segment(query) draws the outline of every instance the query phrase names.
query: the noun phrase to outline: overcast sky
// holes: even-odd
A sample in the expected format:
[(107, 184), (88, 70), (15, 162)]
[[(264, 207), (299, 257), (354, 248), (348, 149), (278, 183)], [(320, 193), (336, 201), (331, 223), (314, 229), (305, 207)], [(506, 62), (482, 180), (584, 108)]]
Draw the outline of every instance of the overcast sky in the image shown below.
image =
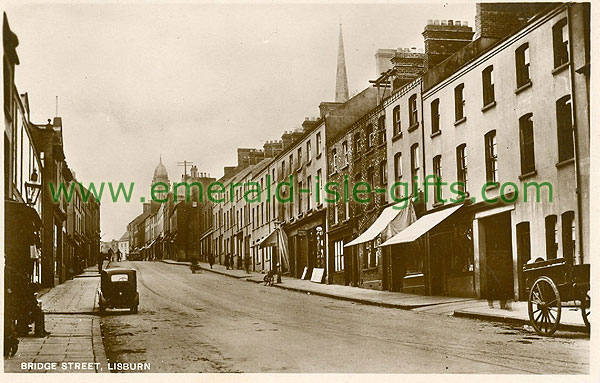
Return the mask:
[(378, 48), (423, 47), (422, 30), (428, 19), (465, 20), (474, 25), (475, 4), (432, 3), (428, 4), (316, 4), (300, 5), (128, 4), (35, 4), (21, 5), (14, 3), (5, 8), (12, 29), (19, 37), (18, 53), (21, 63), (16, 70), (16, 81), (19, 92), (29, 92), (32, 122), (42, 123), (55, 116), (55, 97), (59, 96), (58, 113), (63, 119), (64, 143), (67, 162), (82, 183), (119, 182), (136, 183), (132, 203), (113, 203), (108, 196), (103, 196), (101, 211), (102, 240), (118, 239), (125, 232), (127, 223), (142, 211), (140, 196), (148, 198), (151, 179), (161, 154), (172, 182), (180, 180), (183, 169), (177, 167), (177, 161), (193, 161), (201, 171), (220, 178), (224, 166), (236, 165), (236, 147), (262, 147), (264, 141), (280, 138), (282, 131), (299, 127), (306, 116), (317, 116), (320, 101), (334, 101), (338, 27), (342, 21), (350, 94), (354, 94), (369, 86), (368, 80), (377, 78), (374, 55)]

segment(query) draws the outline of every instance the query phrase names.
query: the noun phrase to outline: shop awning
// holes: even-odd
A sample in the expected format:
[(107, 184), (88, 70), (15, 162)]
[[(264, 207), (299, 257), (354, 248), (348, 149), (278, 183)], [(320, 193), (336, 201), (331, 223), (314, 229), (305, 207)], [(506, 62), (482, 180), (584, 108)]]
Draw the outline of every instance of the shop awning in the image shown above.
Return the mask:
[(270, 246), (276, 246), (277, 244), (277, 230), (274, 230), (266, 236), (259, 240), (257, 244), (260, 248), (262, 248)]
[(380, 247), (410, 242), (414, 241), (432, 229), (459, 209), (463, 205), (458, 205), (453, 207), (423, 216), (411, 225), (399, 233), (380, 245)]
[(355, 239), (343, 246), (346, 247), (357, 245), (374, 240), (379, 235), (391, 225), (389, 224), (398, 223), (395, 231), (393, 229), (390, 236), (395, 235), (399, 231), (412, 223), (416, 220), (412, 203), (406, 204), (406, 202), (400, 202), (400, 203), (390, 206), (384, 209), (376, 220), (368, 229)]

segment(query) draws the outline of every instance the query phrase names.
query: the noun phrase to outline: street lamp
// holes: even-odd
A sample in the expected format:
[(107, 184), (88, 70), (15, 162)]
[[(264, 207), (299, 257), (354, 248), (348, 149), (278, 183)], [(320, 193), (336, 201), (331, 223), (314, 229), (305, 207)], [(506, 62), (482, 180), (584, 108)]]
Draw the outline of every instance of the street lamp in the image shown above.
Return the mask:
[(41, 190), (41, 183), (38, 183), (38, 174), (35, 168), (30, 176), (30, 182), (25, 182), (25, 188), (27, 204), (30, 206), (35, 206), (39, 197)]

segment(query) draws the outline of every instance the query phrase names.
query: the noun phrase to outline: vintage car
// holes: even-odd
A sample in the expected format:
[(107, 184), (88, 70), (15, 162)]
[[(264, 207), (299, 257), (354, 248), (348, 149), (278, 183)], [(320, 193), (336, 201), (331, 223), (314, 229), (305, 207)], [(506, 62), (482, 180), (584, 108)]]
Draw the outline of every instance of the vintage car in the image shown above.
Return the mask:
[(106, 269), (101, 272), (101, 283), (98, 292), (98, 303), (100, 312), (104, 312), (108, 308), (128, 308), (133, 313), (138, 313), (139, 295), (137, 288), (136, 270), (124, 268), (114, 268), (112, 269)]

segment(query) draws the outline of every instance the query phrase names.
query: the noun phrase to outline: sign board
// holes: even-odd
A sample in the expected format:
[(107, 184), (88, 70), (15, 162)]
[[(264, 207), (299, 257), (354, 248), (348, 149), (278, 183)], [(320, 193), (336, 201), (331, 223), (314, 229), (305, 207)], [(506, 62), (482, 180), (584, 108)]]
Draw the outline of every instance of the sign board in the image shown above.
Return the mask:
[(306, 280), (307, 279), (307, 275), (308, 269), (307, 267), (304, 267), (303, 273), (301, 278), (302, 280)]
[(313, 282), (318, 283), (322, 283), (323, 281), (324, 272), (324, 268), (313, 268), (312, 276), (310, 280)]

